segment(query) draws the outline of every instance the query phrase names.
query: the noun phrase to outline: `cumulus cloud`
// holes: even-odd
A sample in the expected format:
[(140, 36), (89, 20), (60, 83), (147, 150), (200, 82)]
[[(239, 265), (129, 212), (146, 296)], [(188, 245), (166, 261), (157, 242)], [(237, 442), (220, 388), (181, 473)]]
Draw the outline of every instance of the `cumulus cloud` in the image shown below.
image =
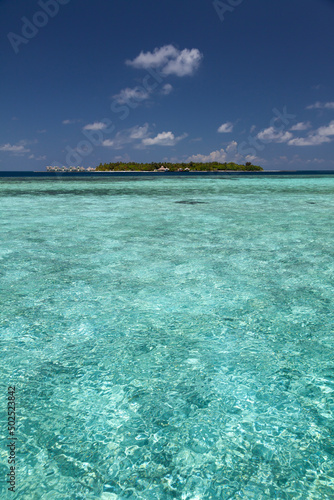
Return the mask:
[(162, 87), (161, 92), (163, 95), (167, 95), (171, 93), (173, 89), (173, 86), (170, 84), (168, 83), (166, 84)]
[(160, 70), (163, 75), (175, 75), (180, 77), (194, 74), (194, 73), (198, 68), (203, 57), (202, 53), (197, 49), (184, 49), (181, 51), (172, 45), (170, 44), (159, 48), (155, 48), (153, 52), (142, 52), (133, 60), (127, 60), (126, 64), (135, 68), (146, 69), (154, 68)]
[(136, 126), (130, 129), (129, 137), (132, 139), (142, 139), (146, 137), (147, 137), (149, 127), (147, 123), (142, 126)]
[(332, 120), (329, 124), (328, 126), (323, 126), (319, 128), (318, 127), (317, 133), (318, 135), (323, 136), (330, 136), (334, 135), (334, 120)]
[(130, 100), (134, 100), (140, 102), (149, 98), (150, 94), (150, 92), (142, 87), (137, 86), (133, 88), (126, 88), (121, 90), (119, 94), (114, 95), (113, 98), (120, 104), (125, 104), (129, 102)]
[(231, 122), (227, 122), (225, 123), (224, 123), (219, 127), (217, 131), (220, 133), (229, 133), (233, 131), (233, 124)]
[(193, 155), (187, 158), (187, 162), (193, 161), (194, 162), (204, 163), (209, 162), (218, 162), (222, 163), (227, 162), (237, 162), (252, 161), (256, 159), (259, 160), (255, 155), (248, 155), (244, 157), (238, 151), (238, 143), (235, 141), (231, 141), (224, 150), (224, 148), (213, 151), (206, 155), (204, 154), (199, 154)]
[(158, 68), (164, 66), (168, 63), (170, 59), (174, 58), (175, 59), (179, 53), (178, 49), (177, 49), (172, 45), (166, 45), (160, 48), (155, 48), (153, 52), (142, 52), (133, 60), (127, 60), (126, 63), (127, 65), (132, 66), (136, 68), (146, 69), (151, 68)]
[(239, 145), (237, 141), (231, 141), (224, 150), (223, 148), (213, 151), (208, 154), (198, 154), (188, 157), (186, 161), (188, 162), (192, 161), (193, 162), (203, 163), (212, 162), (220, 162), (218, 163), (231, 162), (240, 163), (257, 161), (255, 162), (265, 163), (265, 159), (259, 157), (254, 154), (252, 155), (242, 155), (239, 151)]
[(322, 103), (318, 101), (317, 102), (313, 104), (306, 107), (306, 109), (334, 109), (334, 102), (330, 102)]
[(3, 144), (5, 145), (0, 146), (0, 151), (12, 153), (14, 155), (22, 155), (22, 154), (30, 152), (30, 149), (26, 148), (26, 141), (20, 141), (19, 143), (12, 145), (9, 143)]
[(137, 126), (117, 132), (117, 133), (113, 139), (107, 139), (102, 142), (102, 146), (107, 147), (111, 147), (114, 149), (122, 149), (125, 144), (137, 143), (135, 141), (140, 141), (148, 136), (148, 131), (149, 127), (147, 123), (142, 126)]
[(222, 148), (222, 149), (214, 151), (208, 154), (209, 155), (198, 154), (190, 156), (187, 160), (189, 162), (191, 161), (201, 163), (212, 162), (217, 161), (215, 162), (220, 162), (222, 163), (226, 161), (227, 155), (226, 151)]
[(226, 148), (226, 152), (228, 153), (232, 153), (236, 154), (237, 152), (237, 148), (238, 144), (237, 141), (231, 141)]
[(85, 130), (91, 130), (96, 131), (105, 129), (107, 127), (106, 123), (100, 122), (95, 122), (91, 124), (88, 124), (82, 128)]
[(308, 120), (308, 122), (300, 122), (292, 126), (290, 130), (293, 131), (301, 131), (306, 130), (310, 128), (311, 128), (311, 124)]
[(184, 76), (191, 75), (196, 71), (199, 66), (202, 56), (198, 49), (193, 49), (189, 50), (185, 49), (179, 53), (179, 54), (176, 58), (169, 61), (167, 65), (163, 68), (162, 72), (167, 75), (175, 75), (180, 77)]
[(184, 134), (178, 137), (174, 137), (176, 136), (170, 131), (166, 132), (164, 132), (157, 134), (157, 136), (153, 138), (149, 138), (149, 137), (142, 140), (142, 144), (145, 146), (151, 146), (155, 145), (162, 146), (173, 146), (181, 140), (185, 138), (188, 134)]
[(281, 143), (288, 142), (293, 136), (294, 135), (287, 131), (286, 132), (277, 130), (272, 126), (270, 127), (265, 129), (258, 133), (256, 137), (259, 139), (263, 142), (272, 142)]
[(114, 149), (122, 149), (127, 144), (133, 144), (133, 147), (137, 149), (142, 149), (148, 146), (173, 146), (186, 137), (187, 137), (187, 133), (177, 137), (170, 131), (159, 133), (154, 137), (150, 137), (149, 125), (146, 123), (141, 126), (137, 126), (117, 132), (117, 133), (113, 139), (106, 139), (102, 142), (102, 146), (106, 147), (110, 147)]
[(315, 131), (309, 133), (306, 137), (302, 137), (291, 139), (288, 143), (288, 145), (295, 146), (317, 146), (326, 143), (331, 142), (331, 136), (334, 136), (334, 120), (329, 123), (329, 126), (324, 126), (320, 127)]

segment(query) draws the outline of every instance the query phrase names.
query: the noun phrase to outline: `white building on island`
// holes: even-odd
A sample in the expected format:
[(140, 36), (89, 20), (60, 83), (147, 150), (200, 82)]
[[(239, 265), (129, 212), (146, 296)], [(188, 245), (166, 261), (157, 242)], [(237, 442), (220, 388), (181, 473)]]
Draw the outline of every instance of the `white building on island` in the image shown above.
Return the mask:
[(95, 171), (95, 167), (88, 167), (87, 169), (81, 166), (72, 166), (68, 167), (62, 166), (46, 166), (46, 171), (49, 172), (68, 172), (66, 173), (73, 172), (90, 172)]

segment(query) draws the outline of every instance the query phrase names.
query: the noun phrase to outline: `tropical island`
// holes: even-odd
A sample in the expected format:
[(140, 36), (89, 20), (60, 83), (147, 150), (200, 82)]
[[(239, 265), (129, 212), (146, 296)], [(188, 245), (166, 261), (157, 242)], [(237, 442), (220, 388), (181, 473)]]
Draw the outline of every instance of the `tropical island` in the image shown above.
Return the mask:
[(190, 171), (263, 171), (263, 168), (259, 166), (253, 165), (249, 162), (246, 162), (245, 165), (237, 164), (233, 162), (225, 163), (214, 162), (202, 163), (188, 162), (190, 163), (177, 163), (161, 162), (141, 163), (131, 162), (127, 163), (121, 162), (117, 162), (113, 163), (107, 163), (101, 164), (95, 168), (95, 171), (157, 171), (164, 172), (169, 171), (173, 172)]

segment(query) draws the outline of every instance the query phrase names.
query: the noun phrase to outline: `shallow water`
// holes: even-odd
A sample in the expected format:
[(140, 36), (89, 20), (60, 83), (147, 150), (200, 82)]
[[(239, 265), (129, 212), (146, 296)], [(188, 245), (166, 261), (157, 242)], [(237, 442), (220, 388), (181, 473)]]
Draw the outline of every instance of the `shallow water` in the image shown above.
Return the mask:
[[(152, 499), (283, 499), (334, 499), (334, 366), (333, 335), (334, 313), (333, 283), (334, 271), (334, 176), (300, 177), (264, 178), (114, 178), (81, 180), (51, 179), (0, 179), (1, 229), (0, 252), (1, 295), (0, 324), (2, 330), (0, 355), (1, 409), (6, 408), (7, 385), (16, 385), (17, 421), (17, 493), (6, 493), (7, 485), (2, 481), (1, 498), (16, 498), (21, 500)], [(1, 477), (8, 473), (6, 440), (1, 447)], [(1, 437), (7, 439), (7, 429), (2, 426)], [(2, 422), (7, 420), (6, 411), (2, 411)]]

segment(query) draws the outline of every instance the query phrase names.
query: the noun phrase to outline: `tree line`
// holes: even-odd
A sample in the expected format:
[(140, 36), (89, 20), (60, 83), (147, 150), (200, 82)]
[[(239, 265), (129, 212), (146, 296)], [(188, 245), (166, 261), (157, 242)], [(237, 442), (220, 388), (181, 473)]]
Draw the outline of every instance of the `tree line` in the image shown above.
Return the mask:
[(96, 171), (153, 171), (157, 170), (162, 166), (169, 169), (169, 171), (182, 171), (186, 170), (193, 171), (220, 171), (218, 170), (227, 171), (264, 171), (260, 166), (253, 165), (249, 162), (243, 165), (232, 162), (226, 163), (213, 162), (201, 163), (192, 162), (186, 163), (153, 162), (149, 163), (143, 163), (131, 162), (127, 163), (121, 162), (102, 163), (96, 167)]

